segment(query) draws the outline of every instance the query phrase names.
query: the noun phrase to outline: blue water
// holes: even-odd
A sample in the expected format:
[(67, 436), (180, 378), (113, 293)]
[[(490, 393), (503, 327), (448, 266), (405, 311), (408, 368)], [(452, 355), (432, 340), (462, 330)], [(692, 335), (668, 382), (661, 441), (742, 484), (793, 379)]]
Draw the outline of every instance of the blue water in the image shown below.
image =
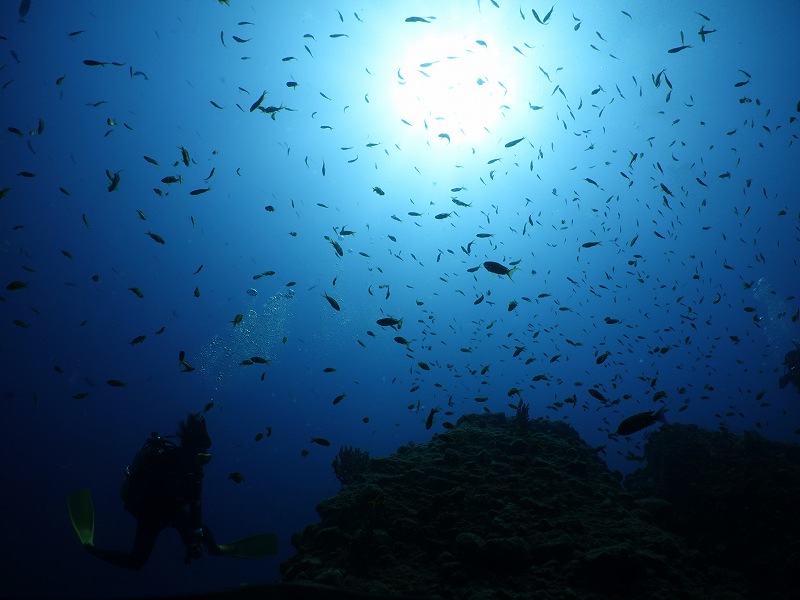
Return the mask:
[[(549, 5), (477, 2), (192, 2), (34, 2), (21, 23), (16, 1), (0, 5), (0, 167), (2, 420), (3, 594), (94, 597), (197, 592), (278, 579), (278, 561), (292, 554), (290, 535), (316, 519), (314, 505), (339, 489), (330, 464), (340, 445), (354, 445), (384, 456), (409, 441), (422, 442), (464, 413), (486, 410), (510, 412), (518, 388), (533, 417), (567, 420), (593, 446), (604, 446), (609, 467), (628, 472), (645, 434), (609, 439), (623, 417), (667, 403), (669, 420), (740, 432), (754, 429), (773, 440), (796, 441), (800, 418), (798, 390), (777, 386), (783, 355), (799, 337), (797, 184), (800, 59), (795, 39), (800, 13), (796, 3), (559, 3), (543, 26)], [(173, 433), (180, 419), (214, 401), (206, 416), (213, 445), (204, 485), (204, 517), (221, 541), (272, 530), (280, 534), (282, 556), (257, 562), (205, 557), (185, 568), (179, 537), (167, 530), (143, 572), (123, 572), (82, 552), (67, 521), (66, 495), (85, 486), (94, 492), (98, 546), (126, 549), (135, 527), (117, 496), (124, 469), (150, 432)], [(484, 260), (518, 267), (510, 279), (485, 270)], [(399, 332), (375, 324), (386, 315), (404, 319)], [(272, 117), (253, 106), (266, 89), (262, 107), (285, 107)], [(267, 365), (238, 365), (254, 354), (272, 361)], [(610, 402), (605, 406), (586, 392), (594, 385)], [(330, 448), (312, 444), (312, 436), (330, 439)], [(243, 484), (226, 479), (233, 470), (243, 474)], [(182, 372), (179, 351), (194, 371)], [(438, 406), (431, 430), (424, 420)]]

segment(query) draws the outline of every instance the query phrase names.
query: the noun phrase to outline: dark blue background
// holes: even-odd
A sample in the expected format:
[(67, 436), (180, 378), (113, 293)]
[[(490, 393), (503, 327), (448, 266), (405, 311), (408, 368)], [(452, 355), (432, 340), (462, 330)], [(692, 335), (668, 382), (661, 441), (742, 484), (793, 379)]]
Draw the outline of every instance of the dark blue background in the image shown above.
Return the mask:
[[(16, 595), (96, 597), (192, 592), (277, 580), (279, 559), (248, 561), (206, 557), (186, 568), (177, 534), (165, 532), (143, 572), (126, 573), (82, 552), (66, 518), (66, 495), (84, 485), (94, 492), (98, 546), (127, 548), (135, 526), (117, 498), (124, 467), (150, 432), (171, 433), (187, 412), (215, 403), (206, 416), (214, 443), (205, 481), (205, 517), (221, 541), (276, 530), (284, 558), (291, 554), (290, 535), (315, 519), (314, 505), (339, 489), (329, 464), (341, 444), (359, 446), (379, 457), (410, 441), (421, 442), (460, 415), (480, 410), (509, 411), (509, 388), (519, 388), (534, 417), (568, 420), (592, 446), (604, 445), (610, 467), (627, 471), (637, 466), (623, 457), (642, 441), (608, 438), (624, 416), (654, 407), (653, 394), (664, 390), (671, 420), (740, 431), (754, 429), (774, 440), (795, 440), (800, 413), (796, 389), (777, 389), (782, 359), (797, 334), (798, 254), (797, 147), (800, 60), (795, 39), (800, 13), (794, 2), (724, 4), (681, 2), (658, 7), (604, 2), (558, 4), (546, 26), (536, 22), (550, 7), (485, 2), (291, 3), (191, 1), (118, 3), (34, 1), (23, 24), (11, 0), (0, 6), (0, 188), (10, 188), (0, 202), (0, 364), (2, 368), (2, 592)], [(519, 263), (512, 280), (472, 268), (487, 260)], [(264, 106), (286, 106), (273, 120), (250, 107), (264, 89)], [(404, 318), (401, 332), (380, 328), (374, 321), (386, 314)], [(272, 360), (266, 368), (237, 364), (254, 353)], [(604, 407), (585, 391), (593, 385), (617, 403)], [(656, 88), (652, 79), (664, 68), (673, 88), (669, 102), (664, 81)], [(434, 406), (455, 414), (438, 414), (431, 432), (423, 424)], [(106, 170), (120, 173), (119, 188), (109, 193)], [(197, 370), (181, 373), (179, 350)], [(338, 313), (320, 296), (325, 291), (342, 305)], [(83, 59), (125, 63), (89, 68)], [(310, 444), (311, 437), (330, 438), (330, 449)], [(409, 16), (437, 17), (429, 23), (406, 23)], [(333, 229), (345, 226), (357, 234), (340, 239)], [(4, 289), (14, 279), (28, 283), (21, 291)], [(226, 478), (234, 470), (246, 477), (239, 486)], [(181, 175), (183, 184), (162, 185), (168, 175)], [(392, 339), (398, 334), (412, 341), (408, 350)], [(689, 48), (674, 54), (682, 31)], [(188, 191), (210, 185), (211, 192), (193, 197)], [(150, 230), (166, 239), (162, 246), (145, 235)], [(341, 259), (324, 235), (343, 245)], [(194, 161), (179, 165), (183, 145)], [(701, 42), (699, 27), (718, 30)], [(247, 316), (235, 329), (230, 322), (238, 312)], [(553, 405), (577, 394), (577, 405)], [(253, 441), (269, 425), (272, 437)]]

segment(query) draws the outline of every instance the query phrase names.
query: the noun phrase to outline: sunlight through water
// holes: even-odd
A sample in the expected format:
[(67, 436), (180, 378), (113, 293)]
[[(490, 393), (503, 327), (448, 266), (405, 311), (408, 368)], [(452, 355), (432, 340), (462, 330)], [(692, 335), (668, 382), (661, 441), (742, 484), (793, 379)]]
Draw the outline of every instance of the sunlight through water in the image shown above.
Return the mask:
[(482, 35), (467, 33), (460, 31), (424, 33), (407, 45), (400, 56), (393, 95), (395, 110), (408, 126), (423, 126), (432, 144), (462, 144), (475, 145), (493, 134), (498, 121), (509, 107), (508, 89), (513, 87), (515, 77), (512, 68), (499, 59), (494, 49), (494, 40), (483, 31)]

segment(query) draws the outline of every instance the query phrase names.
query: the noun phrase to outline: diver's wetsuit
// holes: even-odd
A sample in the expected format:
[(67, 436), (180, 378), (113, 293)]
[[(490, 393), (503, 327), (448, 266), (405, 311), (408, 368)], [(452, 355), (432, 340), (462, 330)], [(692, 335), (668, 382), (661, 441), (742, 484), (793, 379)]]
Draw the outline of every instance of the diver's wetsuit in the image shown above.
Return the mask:
[(127, 469), (121, 492), (125, 507), (137, 520), (137, 530), (132, 550), (128, 553), (91, 547), (86, 548), (90, 553), (117, 566), (134, 569), (141, 569), (147, 561), (161, 531), (168, 527), (174, 527), (179, 533), (186, 548), (185, 564), (201, 556), (201, 544), (205, 544), (211, 554), (219, 554), (219, 549), (210, 531), (201, 521), (201, 504), (203, 469), (197, 455), (206, 449), (194, 449), (179, 445), (153, 434), (143, 446)]
[(791, 382), (800, 389), (800, 345), (798, 347), (790, 351), (785, 355), (784, 364), (785, 370), (779, 381), (779, 385), (781, 389), (785, 387)]

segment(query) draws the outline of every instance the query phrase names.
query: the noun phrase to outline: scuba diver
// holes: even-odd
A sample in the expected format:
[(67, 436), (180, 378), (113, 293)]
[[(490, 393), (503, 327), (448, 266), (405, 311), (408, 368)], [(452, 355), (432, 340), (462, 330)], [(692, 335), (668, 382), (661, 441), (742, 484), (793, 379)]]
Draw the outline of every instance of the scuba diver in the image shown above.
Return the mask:
[(800, 391), (800, 346), (797, 342), (793, 341), (795, 348), (786, 353), (783, 364), (784, 366), (784, 372), (779, 381), (779, 385), (781, 389), (785, 388), (791, 381)]
[[(146, 441), (127, 468), (120, 492), (125, 509), (137, 519), (136, 535), (131, 552), (126, 552), (97, 548), (94, 544), (94, 515), (90, 491), (82, 488), (68, 498), (70, 518), (82, 544), (89, 553), (117, 566), (140, 570), (146, 563), (161, 531), (168, 527), (176, 528), (185, 547), (184, 563), (188, 565), (192, 559), (200, 558), (204, 544), (211, 555), (224, 555), (245, 558), (256, 558), (277, 554), (277, 536), (273, 534), (258, 535), (224, 545), (218, 545), (209, 529), (202, 521), (202, 490), (203, 466), (212, 459), (208, 451), (212, 442), (207, 432), (205, 418), (199, 413), (191, 413), (180, 423), (176, 436), (160, 436), (154, 431)], [(171, 437), (177, 437), (179, 443), (172, 442)]]

